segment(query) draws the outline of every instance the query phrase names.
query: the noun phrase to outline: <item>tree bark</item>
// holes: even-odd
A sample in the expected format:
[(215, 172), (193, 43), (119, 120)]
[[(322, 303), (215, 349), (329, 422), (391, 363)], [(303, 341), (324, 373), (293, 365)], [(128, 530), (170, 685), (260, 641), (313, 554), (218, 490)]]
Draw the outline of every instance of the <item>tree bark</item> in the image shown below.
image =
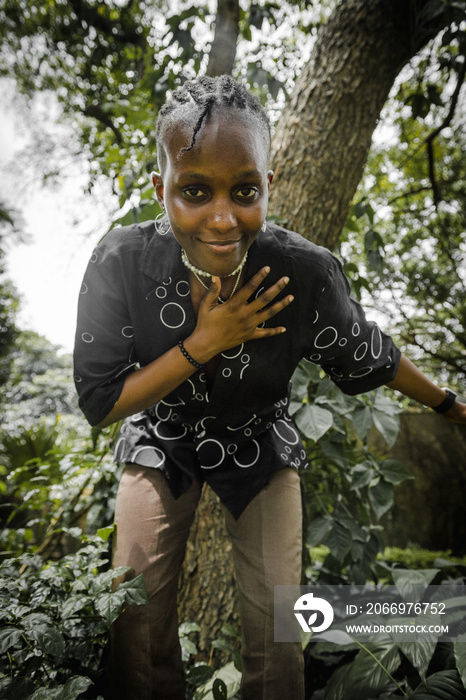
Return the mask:
[(214, 39), (212, 44), (207, 68), (206, 75), (213, 76), (232, 73), (236, 56), (236, 48), (239, 31), (239, 0), (218, 0)]
[(448, 17), (440, 2), (428, 0), (346, 0), (340, 4), (320, 31), (309, 62), (297, 80), (294, 90), (277, 126), (272, 145), (271, 167), (276, 171), (270, 199), (269, 212), (283, 220), (285, 225), (321, 245), (334, 250), (346, 219), (351, 201), (361, 178), (379, 115), (400, 70), (418, 51), (446, 25)]
[(222, 626), (228, 624), (233, 626), (240, 632), (239, 614), (235, 587), (234, 570), (231, 553), (231, 544), (226, 532), (222, 510), (218, 496), (205, 484), (187, 545), (187, 550), (179, 585), (178, 610), (180, 622), (197, 622), (201, 628), (196, 640), (199, 653), (197, 660), (206, 662), (210, 660), (215, 668), (225, 662), (224, 654), (217, 649), (212, 657), (212, 641), (222, 636), (220, 632)]

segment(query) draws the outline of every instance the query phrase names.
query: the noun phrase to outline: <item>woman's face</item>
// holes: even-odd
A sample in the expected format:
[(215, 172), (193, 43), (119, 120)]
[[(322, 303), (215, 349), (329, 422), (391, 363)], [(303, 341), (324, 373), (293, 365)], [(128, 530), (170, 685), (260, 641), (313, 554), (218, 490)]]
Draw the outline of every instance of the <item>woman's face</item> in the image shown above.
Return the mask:
[(163, 174), (153, 176), (159, 202), (165, 208), (174, 235), (186, 252), (190, 262), (200, 269), (223, 278), (236, 268), (257, 236), (266, 217), (269, 189), (273, 173), (267, 170), (268, 153), (263, 138), (255, 121), (232, 111), (225, 114), (210, 115), (197, 135), (193, 148), (189, 151), (180, 151), (191, 143), (192, 129), (181, 124), (169, 132), (164, 144), (165, 156)]

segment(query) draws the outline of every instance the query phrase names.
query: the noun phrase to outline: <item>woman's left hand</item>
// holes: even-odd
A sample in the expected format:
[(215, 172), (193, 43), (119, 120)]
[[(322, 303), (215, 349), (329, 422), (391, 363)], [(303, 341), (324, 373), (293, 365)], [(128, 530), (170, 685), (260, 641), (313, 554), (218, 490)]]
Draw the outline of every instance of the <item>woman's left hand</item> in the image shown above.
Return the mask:
[(457, 423), (466, 424), (466, 404), (461, 402), (457, 400), (449, 410), (444, 414), (447, 419), (453, 423)]

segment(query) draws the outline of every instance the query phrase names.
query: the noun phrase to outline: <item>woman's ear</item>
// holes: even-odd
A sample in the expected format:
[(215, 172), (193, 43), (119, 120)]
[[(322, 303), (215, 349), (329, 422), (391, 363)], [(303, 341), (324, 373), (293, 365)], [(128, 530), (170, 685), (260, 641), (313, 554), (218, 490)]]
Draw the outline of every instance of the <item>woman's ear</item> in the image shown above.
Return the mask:
[(162, 208), (164, 208), (163, 189), (163, 183), (162, 176), (158, 173), (152, 170), (151, 176), (152, 182), (155, 189), (156, 196), (159, 203)]
[(270, 190), (271, 183), (272, 184), (274, 173), (272, 170), (269, 170), (267, 174), (268, 186)]

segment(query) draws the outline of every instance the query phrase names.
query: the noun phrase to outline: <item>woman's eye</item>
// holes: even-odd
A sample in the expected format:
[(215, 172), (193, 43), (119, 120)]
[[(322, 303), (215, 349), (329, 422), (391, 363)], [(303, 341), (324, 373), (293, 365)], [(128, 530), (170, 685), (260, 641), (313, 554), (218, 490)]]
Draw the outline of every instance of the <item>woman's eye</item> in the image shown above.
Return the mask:
[(195, 198), (199, 198), (205, 195), (204, 194), (204, 193), (200, 188), (193, 186), (185, 189), (184, 192), (188, 197), (193, 199)]
[(258, 193), (258, 191), (256, 187), (244, 187), (237, 191), (236, 195), (239, 199), (246, 200), (250, 200), (255, 199)]

